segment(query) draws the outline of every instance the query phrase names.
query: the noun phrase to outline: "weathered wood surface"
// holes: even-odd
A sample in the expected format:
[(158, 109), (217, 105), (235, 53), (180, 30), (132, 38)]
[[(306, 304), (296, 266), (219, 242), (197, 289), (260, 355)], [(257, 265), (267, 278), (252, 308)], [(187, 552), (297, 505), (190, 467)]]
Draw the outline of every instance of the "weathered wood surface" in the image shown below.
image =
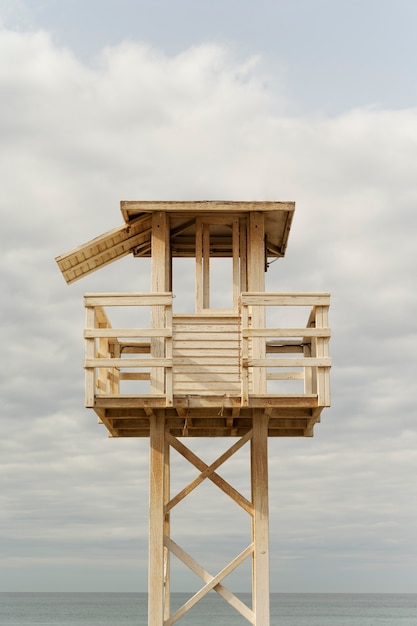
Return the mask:
[(195, 315), (197, 316), (173, 316), (173, 360), (175, 364), (173, 371), (173, 394), (191, 393), (202, 395), (240, 393), (240, 387), (239, 318), (235, 316)]
[[(255, 292), (242, 294), (241, 313), (206, 311), (200, 314), (172, 315), (171, 294), (163, 292), (153, 294), (99, 294), (86, 296), (87, 326), (85, 333), (86, 349), (86, 405), (95, 408), (112, 436), (149, 436), (149, 415), (143, 417), (141, 412), (162, 409), (171, 433), (186, 436), (240, 436), (247, 432), (249, 419), (257, 409), (269, 416), (269, 436), (311, 436), (323, 407), (330, 405), (328, 344), (330, 335), (327, 318), (328, 294), (266, 294)], [(132, 306), (145, 305), (160, 311), (154, 321), (159, 327), (145, 328), (112, 328), (105, 307), (126, 306), (126, 301)], [(256, 322), (264, 324), (264, 307), (284, 306), (307, 306), (308, 327), (255, 327)], [(305, 391), (297, 393), (271, 393), (268, 384), (303, 384)], [(127, 393), (120, 388), (126, 381), (151, 384), (148, 393)], [(256, 390), (252, 381), (262, 370), (262, 387)], [(263, 357), (254, 357), (254, 341), (259, 341), (258, 351)], [(158, 341), (158, 350), (152, 349), (152, 341)], [(259, 322), (256, 313), (258, 308), (263, 311)], [(155, 270), (165, 272), (164, 265)], [(165, 289), (166, 279), (161, 284)]]
[[(260, 415), (254, 419), (248, 432), (208, 465), (187, 445), (175, 436), (171, 435), (165, 420), (164, 447), (156, 435), (160, 430), (156, 431), (157, 418), (152, 418), (151, 452), (151, 495), (157, 499), (151, 509), (151, 515), (158, 513), (165, 519), (163, 533), (159, 519), (152, 531), (149, 556), (152, 576), (162, 567), (161, 552), (161, 540), (164, 546), (164, 571), (165, 595), (159, 582), (149, 589), (150, 601), (150, 618), (164, 614), (164, 622), (154, 621), (148, 623), (169, 626), (175, 623), (212, 590), (216, 592), (250, 623), (256, 626), (269, 626), (269, 564), (267, 438), (268, 417)], [(208, 479), (250, 516), (251, 530), (249, 544), (216, 574), (211, 574), (195, 558), (176, 543), (171, 536), (171, 527), (167, 522), (173, 509)], [(174, 612), (170, 612), (169, 603), (170, 574), (169, 561), (171, 553), (202, 580), (203, 586)], [(251, 470), (250, 495), (248, 499), (234, 486), (219, 475), (223, 464), (228, 461), (249, 442), (249, 461)], [(251, 607), (244, 603), (223, 584), (224, 579), (248, 559), (251, 559), (253, 580)], [(171, 446), (200, 473), (174, 495), (170, 495), (169, 474), (169, 450)], [(163, 464), (166, 470), (162, 475)]]

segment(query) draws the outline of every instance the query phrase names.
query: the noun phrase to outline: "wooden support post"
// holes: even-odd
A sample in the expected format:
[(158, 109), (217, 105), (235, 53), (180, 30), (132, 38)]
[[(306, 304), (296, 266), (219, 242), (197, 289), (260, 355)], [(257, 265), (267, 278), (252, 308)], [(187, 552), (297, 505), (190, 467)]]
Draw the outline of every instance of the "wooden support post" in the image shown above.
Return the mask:
[(236, 313), (238, 310), (238, 302), (241, 289), (240, 286), (240, 269), (239, 262), (240, 256), (239, 252), (240, 248), (239, 223), (239, 218), (234, 218), (232, 224), (233, 267), (233, 309)]
[(202, 246), (203, 244), (203, 309), (210, 309), (210, 224), (206, 223), (203, 223)]
[(149, 537), (148, 600), (148, 626), (162, 626), (164, 622), (164, 502), (165, 455), (164, 418), (162, 413), (155, 412), (150, 418), (150, 468)]
[[(170, 537), (170, 511), (166, 508), (170, 499), (170, 446), (164, 434), (164, 538)], [(170, 615), (170, 594), (171, 590), (170, 581), (170, 551), (164, 540), (164, 619), (167, 620)]]
[[(85, 407), (94, 407), (94, 404), (96, 380), (95, 368), (89, 367), (85, 369)], [(95, 338), (86, 339), (85, 350), (85, 359), (95, 359)], [(95, 308), (87, 305), (86, 310), (86, 328), (91, 329), (95, 328)]]
[[(157, 212), (152, 215), (152, 282), (152, 293), (167, 292), (170, 284), (170, 252), (168, 215), (164, 212)], [(152, 368), (151, 375), (151, 393), (156, 394), (163, 394), (166, 392), (165, 387), (165, 372), (164, 368)], [(156, 306), (152, 308), (152, 328), (164, 328), (166, 319), (164, 306)], [(154, 358), (165, 358), (165, 339), (161, 337), (151, 339), (151, 356)]]
[[(249, 291), (256, 292), (264, 292), (265, 288), (265, 234), (264, 215), (260, 212), (251, 212), (249, 219), (248, 248), (248, 283)], [(253, 371), (252, 384), (252, 393), (258, 394), (262, 394), (266, 393), (266, 369), (262, 367), (255, 367)], [(252, 327), (256, 329), (261, 329), (265, 328), (265, 311), (263, 306), (254, 306), (251, 311), (252, 319)], [(265, 338), (261, 337), (257, 337), (252, 339), (252, 358), (265, 358)]]
[(253, 433), (251, 445), (251, 466), (252, 500), (254, 508), (252, 527), (254, 551), (253, 556), (252, 583), (252, 593), (253, 609), (255, 616), (255, 625), (260, 626), (269, 626), (270, 622), (269, 593), (269, 518), (268, 491), (268, 423), (269, 417), (260, 410), (255, 410), (253, 420)]
[[(319, 406), (330, 406), (329, 372), (329, 367), (319, 367), (317, 370), (317, 390)], [(317, 306), (315, 313), (316, 324), (315, 325), (317, 329), (328, 328), (328, 306)], [(317, 337), (317, 350), (316, 357), (320, 358), (329, 356), (328, 344), (329, 340), (328, 337)]]
[(203, 227), (202, 223), (201, 218), (196, 218), (196, 237), (195, 244), (196, 266), (196, 311), (200, 313), (203, 309), (203, 286), (204, 282), (203, 277)]

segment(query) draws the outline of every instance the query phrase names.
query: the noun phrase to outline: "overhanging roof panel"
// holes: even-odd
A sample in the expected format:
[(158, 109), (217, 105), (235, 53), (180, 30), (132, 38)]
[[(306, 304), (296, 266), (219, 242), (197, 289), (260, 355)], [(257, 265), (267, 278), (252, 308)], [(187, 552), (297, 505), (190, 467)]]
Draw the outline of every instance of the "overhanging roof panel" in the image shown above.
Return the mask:
[[(136, 256), (151, 256), (151, 239), (152, 213), (161, 211), (169, 213), (171, 228), (171, 256), (195, 256), (195, 218), (215, 214), (246, 217), (252, 211), (264, 212), (265, 218), (266, 252), (268, 257), (284, 256), (295, 206), (295, 202), (253, 202), (217, 201), (121, 201), (121, 210), (125, 224), (108, 232), (77, 248), (56, 258), (57, 263), (67, 283), (71, 283), (130, 253)], [(226, 257), (232, 255), (232, 242), (230, 230), (226, 225), (217, 229), (212, 255)]]
[(130, 253), (134, 249), (144, 243), (150, 242), (151, 234), (151, 216), (147, 214), (126, 224), (114, 229), (67, 253), (56, 258), (57, 263), (67, 283), (69, 284), (98, 269)]

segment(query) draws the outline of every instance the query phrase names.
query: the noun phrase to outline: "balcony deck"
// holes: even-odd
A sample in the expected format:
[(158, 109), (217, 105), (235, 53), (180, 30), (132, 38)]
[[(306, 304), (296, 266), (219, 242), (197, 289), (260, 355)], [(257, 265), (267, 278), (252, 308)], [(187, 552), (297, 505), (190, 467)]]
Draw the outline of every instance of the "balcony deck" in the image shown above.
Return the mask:
[[(322, 409), (330, 405), (328, 344), (330, 333), (327, 322), (329, 294), (293, 294), (241, 293), (239, 312), (216, 312), (188, 315), (172, 315), (172, 294), (168, 293), (154, 294), (89, 294), (85, 296), (87, 323), (85, 332), (86, 348), (86, 406), (93, 409), (112, 437), (150, 437), (150, 416), (157, 412), (164, 416), (167, 430), (175, 437), (241, 437), (252, 428), (253, 419), (264, 414), (269, 418), (268, 435), (274, 437), (312, 436), (314, 425), (319, 422)], [(107, 310), (114, 307), (133, 312), (135, 320), (140, 318), (139, 311), (150, 307), (152, 320), (149, 327), (135, 328), (130, 324), (115, 328), (110, 324)], [(255, 306), (260, 310), (286, 311), (287, 316), (253, 316)], [(294, 308), (304, 311), (304, 326), (292, 326)], [(254, 327), (254, 318), (262, 322)]]

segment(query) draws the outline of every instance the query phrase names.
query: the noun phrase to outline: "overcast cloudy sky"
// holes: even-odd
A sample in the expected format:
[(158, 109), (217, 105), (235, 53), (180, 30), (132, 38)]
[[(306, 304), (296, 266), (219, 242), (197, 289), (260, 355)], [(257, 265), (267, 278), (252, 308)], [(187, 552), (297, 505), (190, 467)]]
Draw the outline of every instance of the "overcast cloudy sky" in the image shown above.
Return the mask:
[[(0, 474), (0, 591), (147, 590), (148, 441), (109, 439), (93, 413), (83, 408), (83, 292), (148, 289), (148, 265), (130, 257), (67, 287), (53, 258), (121, 223), (120, 199), (296, 200), (297, 206), (286, 258), (271, 266), (267, 286), (272, 291), (332, 291), (332, 408), (325, 411), (312, 439), (277, 439), (270, 442), (271, 582), (272, 591), (417, 592), (417, 417), (416, 413), (417, 277), (417, 74), (415, 32), (417, 5), (413, 0), (153, 0), (0, 0), (0, 260), (2, 336)], [(246, 544), (246, 521), (229, 523), (230, 510), (209, 488), (203, 494), (208, 523), (219, 533), (213, 544), (205, 540), (205, 527), (189, 526), (184, 513), (176, 528), (211, 570), (224, 544), (236, 551)], [(247, 463), (244, 456), (228, 474), (238, 482), (247, 476)], [(206, 461), (214, 459), (216, 441), (201, 449)], [(179, 571), (175, 589), (187, 589), (192, 583)], [(235, 589), (248, 588), (245, 571), (232, 582)], [(215, 508), (219, 513), (224, 526), (214, 527)], [(178, 484), (187, 471), (179, 465)]]

